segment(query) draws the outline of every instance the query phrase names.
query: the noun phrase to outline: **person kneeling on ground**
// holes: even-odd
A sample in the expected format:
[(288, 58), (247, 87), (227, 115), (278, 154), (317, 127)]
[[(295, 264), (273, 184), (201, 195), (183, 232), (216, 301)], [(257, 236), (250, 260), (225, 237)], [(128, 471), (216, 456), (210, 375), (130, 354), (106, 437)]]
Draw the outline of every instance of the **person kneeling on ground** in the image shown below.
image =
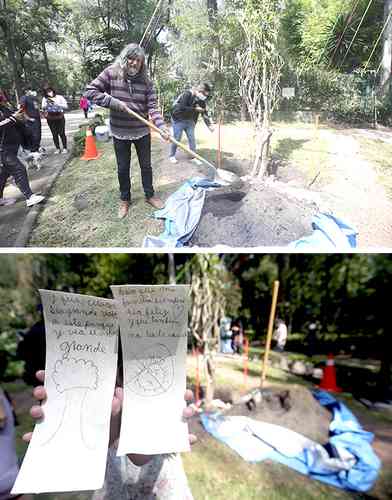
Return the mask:
[[(203, 83), (198, 86), (184, 92), (175, 100), (172, 111), (172, 119), (173, 133), (174, 137), (177, 141), (181, 141), (183, 130), (186, 133), (191, 151), (196, 152), (195, 127), (197, 123), (199, 115), (201, 114), (205, 123), (212, 133), (214, 130), (206, 108), (206, 101), (210, 94), (211, 88), (207, 83)], [(170, 156), (169, 160), (173, 163), (178, 163), (175, 155), (178, 147), (173, 143), (170, 150)], [(196, 158), (190, 160), (200, 166), (202, 162)]]
[(16, 199), (4, 199), (3, 195), (7, 180), (11, 176), (15, 179), (15, 183), (26, 199), (26, 206), (30, 207), (43, 201), (45, 196), (33, 194), (29, 182), (26, 169), (23, 163), (17, 157), (18, 151), (20, 146), (27, 149), (31, 148), (31, 138), (28, 130), (24, 122), (24, 117), (23, 113), (12, 108), (4, 91), (0, 90), (0, 122), (2, 122), (0, 129), (0, 206), (8, 205), (16, 202)]
[(141, 170), (142, 183), (147, 203), (158, 209), (163, 208), (164, 204), (154, 193), (151, 160), (151, 136), (149, 127), (127, 113), (128, 107), (145, 119), (149, 116), (154, 123), (161, 131), (161, 135), (165, 140), (169, 140), (169, 134), (164, 124), (164, 120), (157, 109), (157, 100), (153, 84), (147, 76), (147, 72), (144, 49), (136, 44), (129, 44), (122, 51), (113, 64), (104, 69), (86, 88), (85, 96), (95, 104), (105, 107), (110, 108), (110, 126), (112, 134), (117, 164), (118, 178), (120, 190), (120, 204), (118, 216), (121, 219), (127, 216), (131, 199), (130, 165), (131, 161), (131, 145), (135, 146)]
[[(115, 391), (112, 403), (112, 417), (110, 431), (110, 439), (105, 480), (103, 488), (93, 494), (92, 500), (127, 500), (131, 499), (162, 500), (189, 500), (193, 499), (184, 470), (180, 454), (139, 455), (134, 454), (118, 457), (116, 453), (121, 421), (121, 411), (123, 396), (121, 374), (123, 370), (119, 369)], [(33, 419), (40, 419), (44, 417), (43, 406), (33, 406), (30, 411)], [(39, 401), (46, 399), (47, 395), (44, 386), (34, 388), (33, 395)], [(192, 417), (194, 412), (190, 407), (186, 407), (183, 412), (184, 419)], [(44, 382), (45, 371), (39, 371), (36, 376), (40, 381)], [(186, 391), (185, 400), (193, 399), (192, 391)], [(192, 445), (196, 440), (196, 436), (189, 434), (189, 440)], [(30, 441), (32, 433), (23, 435), (24, 441)]]

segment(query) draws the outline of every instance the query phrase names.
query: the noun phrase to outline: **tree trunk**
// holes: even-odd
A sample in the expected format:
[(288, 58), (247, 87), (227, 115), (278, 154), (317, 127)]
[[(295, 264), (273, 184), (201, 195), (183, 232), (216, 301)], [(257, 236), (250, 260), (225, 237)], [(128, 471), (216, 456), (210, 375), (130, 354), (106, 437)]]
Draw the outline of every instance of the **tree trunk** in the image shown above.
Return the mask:
[(8, 59), (10, 64), (13, 78), (13, 82), (15, 90), (17, 103), (19, 103), (19, 100), (22, 94), (22, 82), (19, 75), (18, 67), (17, 63), (15, 46), (14, 41), (12, 35), (12, 27), (5, 21), (1, 21), (0, 26), (4, 34), (5, 43), (7, 50)]
[(207, 0), (207, 6), (209, 21), (212, 26), (213, 26), (218, 10), (217, 0)]
[(175, 262), (175, 258), (173, 253), (168, 253), (168, 265), (169, 283), (172, 284), (176, 284)]
[(267, 170), (269, 158), (270, 150), (270, 140), (272, 135), (272, 131), (268, 129), (261, 128), (256, 134), (256, 138), (255, 159), (254, 164), (251, 175), (261, 178), (265, 175)]
[(131, 17), (130, 13), (129, 4), (128, 0), (124, 0), (124, 4), (125, 22), (126, 30), (129, 31), (130, 31), (131, 27), (130, 19)]
[[(382, 87), (384, 85), (389, 86), (389, 82), (387, 83), (389, 77), (391, 73), (392, 65), (392, 18), (390, 18), (387, 24), (383, 34), (383, 42), (382, 65), (381, 78), (380, 83)], [(392, 0), (384, 0), (384, 23), (386, 22), (392, 10)], [(385, 92), (389, 89), (385, 88)]]
[(45, 41), (42, 41), (42, 51), (44, 59), (45, 71), (45, 76), (48, 81), (50, 81), (51, 77), (49, 63), (46, 47), (46, 45)]
[(248, 117), (247, 110), (247, 106), (246, 101), (242, 96), (241, 101), (241, 121), (247, 121)]

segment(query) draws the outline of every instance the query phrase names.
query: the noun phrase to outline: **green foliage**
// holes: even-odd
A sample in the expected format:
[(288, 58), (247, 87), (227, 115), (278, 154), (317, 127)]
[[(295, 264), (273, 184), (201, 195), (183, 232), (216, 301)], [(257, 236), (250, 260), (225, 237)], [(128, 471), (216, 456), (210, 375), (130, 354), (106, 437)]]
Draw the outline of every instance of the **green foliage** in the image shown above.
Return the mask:
[(364, 123), (372, 123), (374, 116), (374, 99), (372, 93), (375, 85), (373, 74), (369, 72), (365, 74), (358, 72), (347, 74), (340, 73), (336, 71), (314, 68), (306, 71), (298, 72), (290, 75), (286, 70), (283, 86), (294, 86), (296, 90), (296, 95), (294, 99), (286, 100), (282, 103), (281, 109), (289, 110), (308, 110), (324, 113), (328, 119), (336, 121), (355, 124)]
[[(284, 38), (287, 52), (292, 61), (302, 69), (309, 69), (315, 66), (338, 69), (347, 73), (364, 66), (370, 55), (377, 37), (381, 30), (383, 23), (383, 1), (372, 1), (368, 10), (369, 0), (361, 0), (354, 2), (348, 2), (344, 0), (321, 0), (317, 2), (310, 0), (289, 0), (283, 15)], [(380, 53), (380, 46), (371, 61), (371, 68), (377, 67)]]
[(14, 358), (16, 353), (17, 344), (18, 342), (17, 335), (13, 332), (0, 332), (0, 380), (13, 380), (21, 376), (23, 372), (24, 363), (20, 361), (16, 361)]
[(86, 132), (89, 127), (95, 137), (95, 128), (98, 126), (104, 125), (105, 121), (104, 115), (98, 113), (93, 116), (95, 117), (89, 119), (88, 123), (80, 125), (78, 131), (74, 134), (74, 138), (72, 152), (72, 156), (76, 157), (81, 156), (84, 150), (85, 146)]

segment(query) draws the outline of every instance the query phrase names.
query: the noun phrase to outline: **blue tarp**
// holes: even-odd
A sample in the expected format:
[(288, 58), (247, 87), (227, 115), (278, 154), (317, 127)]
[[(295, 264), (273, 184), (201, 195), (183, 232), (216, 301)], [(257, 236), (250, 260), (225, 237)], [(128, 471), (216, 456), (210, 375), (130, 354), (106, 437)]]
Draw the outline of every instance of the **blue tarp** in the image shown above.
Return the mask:
[[(225, 417), (218, 413), (201, 415), (201, 420), (206, 430), (216, 438), (229, 446), (248, 462), (258, 462), (268, 458), (288, 466), (303, 474), (318, 480), (343, 489), (362, 492), (367, 491), (372, 487), (378, 475), (381, 466), (381, 462), (372, 449), (371, 445), (374, 435), (362, 429), (357, 419), (346, 406), (324, 391), (314, 391), (313, 395), (320, 403), (331, 411), (333, 416), (330, 426), (330, 439), (325, 446), (309, 441), (306, 445), (306, 438), (282, 427), (282, 441), (280, 447), (269, 430), (263, 434), (257, 430), (257, 422), (245, 417)], [(288, 436), (291, 436), (292, 441), (298, 440), (298, 444), (303, 446), (296, 456), (291, 453), (286, 452)], [(292, 450), (297, 445), (292, 442)]]
[(343, 250), (350, 250), (357, 246), (357, 238), (358, 232), (352, 225), (330, 214), (325, 213), (321, 213), (313, 216), (312, 223), (313, 233), (309, 236), (301, 238), (289, 244), (289, 247), (299, 250), (318, 251), (336, 251), (336, 249)]
[(154, 218), (165, 220), (165, 231), (158, 237), (146, 236), (143, 242), (143, 247), (151, 248), (168, 247), (183, 247), (191, 238), (198, 225), (205, 199), (206, 189), (216, 188), (222, 186), (218, 183), (210, 180), (206, 178), (194, 177), (185, 182), (182, 186), (169, 197), (163, 209), (156, 211), (153, 215)]

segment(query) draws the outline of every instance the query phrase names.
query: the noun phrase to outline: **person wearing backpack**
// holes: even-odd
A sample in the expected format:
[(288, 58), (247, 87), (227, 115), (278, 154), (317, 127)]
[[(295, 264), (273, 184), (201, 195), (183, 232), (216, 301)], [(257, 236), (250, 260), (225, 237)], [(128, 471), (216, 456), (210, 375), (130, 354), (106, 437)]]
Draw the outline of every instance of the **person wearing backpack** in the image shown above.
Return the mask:
[[(41, 106), (45, 117), (52, 134), (54, 144), (56, 148), (55, 154), (61, 154), (59, 153), (67, 154), (67, 139), (65, 133), (65, 122), (64, 111), (68, 109), (68, 105), (65, 99), (62, 95), (57, 94), (55, 90), (51, 87), (44, 88), (44, 95)], [(61, 151), (59, 138), (61, 138), (63, 149)]]
[[(209, 84), (205, 83), (201, 83), (200, 85), (184, 92), (174, 101), (172, 112), (172, 124), (174, 137), (177, 141), (181, 141), (182, 135), (184, 131), (188, 137), (189, 147), (194, 153), (196, 150), (195, 128), (200, 114), (206, 125), (212, 133), (214, 130), (206, 108), (206, 101), (210, 94), (211, 88)], [(170, 150), (170, 154), (169, 161), (175, 164), (179, 162), (175, 156), (177, 148), (176, 144), (172, 143)], [(195, 158), (191, 162), (201, 166), (201, 161)]]

